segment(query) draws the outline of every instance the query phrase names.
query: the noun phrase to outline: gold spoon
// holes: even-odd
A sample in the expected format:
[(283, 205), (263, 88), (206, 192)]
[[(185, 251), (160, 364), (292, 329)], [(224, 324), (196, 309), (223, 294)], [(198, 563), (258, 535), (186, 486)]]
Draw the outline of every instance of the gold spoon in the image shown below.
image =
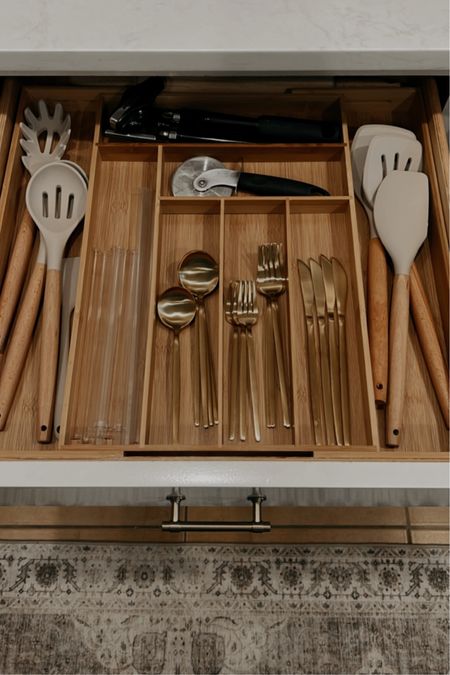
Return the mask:
[(202, 423), (205, 428), (214, 424), (218, 424), (218, 411), (217, 394), (207, 320), (204, 298), (216, 289), (219, 279), (219, 270), (217, 262), (205, 251), (198, 250), (187, 253), (181, 261), (178, 267), (178, 277), (181, 285), (194, 296), (197, 307), (199, 320), (196, 329), (196, 340), (194, 370), (198, 359), (199, 365), (196, 373), (200, 372), (200, 388), (195, 371), (194, 404), (194, 424), (199, 427), (200, 421), (199, 407), (201, 402)]
[(180, 402), (180, 367), (179, 334), (181, 330), (189, 325), (193, 320), (196, 314), (196, 303), (190, 292), (183, 288), (179, 287), (171, 287), (159, 296), (157, 303), (157, 312), (160, 320), (165, 326), (174, 331), (174, 335), (172, 351), (172, 420), (173, 442), (178, 444), (179, 436)]

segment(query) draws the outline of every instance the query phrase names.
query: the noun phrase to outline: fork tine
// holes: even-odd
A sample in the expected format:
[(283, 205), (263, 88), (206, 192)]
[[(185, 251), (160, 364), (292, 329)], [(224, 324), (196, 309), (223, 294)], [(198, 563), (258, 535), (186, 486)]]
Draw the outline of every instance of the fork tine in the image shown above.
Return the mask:
[(244, 295), (243, 310), (245, 314), (248, 314), (248, 282), (246, 279), (244, 282)]
[(264, 267), (264, 258), (263, 251), (264, 245), (260, 245), (259, 247), (258, 245), (258, 262), (257, 264), (258, 272), (263, 271)]
[(269, 244), (267, 248), (267, 261), (269, 272), (270, 277), (274, 277), (275, 276), (274, 271), (273, 248), (273, 244)]
[(283, 251), (283, 247), (282, 243), (277, 243), (279, 244), (275, 244), (275, 249), (274, 253), (275, 259), (275, 266), (278, 278), (284, 279), (285, 275), (284, 274), (284, 266)]
[(237, 303), (237, 308), (238, 320), (242, 314), (243, 305), (244, 289), (244, 283), (243, 281), (239, 281), (239, 287)]
[(285, 267), (284, 250), (283, 243), (279, 243), (278, 248), (279, 254), (280, 272), (283, 278), (287, 277), (286, 276), (285, 271)]
[(262, 260), (262, 264), (263, 278), (266, 279), (268, 270), (267, 263), (267, 258), (266, 245), (262, 243), (261, 248)]
[(249, 304), (248, 309), (250, 313), (254, 313), (254, 306), (255, 302), (254, 295), (254, 283), (253, 281), (249, 281)]
[(273, 243), (271, 249), (273, 262), (274, 272), (275, 277), (279, 277), (279, 260), (278, 247), (276, 243)]

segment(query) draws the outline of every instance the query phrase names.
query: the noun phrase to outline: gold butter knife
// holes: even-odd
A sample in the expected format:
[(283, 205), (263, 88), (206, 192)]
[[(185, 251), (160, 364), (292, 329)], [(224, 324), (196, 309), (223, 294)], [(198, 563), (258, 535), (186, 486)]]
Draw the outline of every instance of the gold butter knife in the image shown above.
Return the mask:
[(328, 346), (326, 331), (326, 295), (321, 266), (312, 257), (309, 261), (314, 292), (316, 310), (319, 329), (321, 374), (323, 397), (325, 421), (327, 444), (334, 445), (335, 441), (333, 417), (333, 411), (330, 376), (330, 366)]
[(307, 332), (307, 342), (311, 403), (315, 442), (318, 445), (323, 444), (323, 423), (321, 409), (321, 399), (322, 393), (319, 364), (319, 345), (317, 341), (315, 326), (314, 307), (314, 293), (310, 268), (306, 263), (299, 259), (297, 261), (305, 315)]
[(331, 261), (332, 265), (333, 279), (336, 292), (336, 300), (339, 330), (339, 353), (341, 394), (342, 406), (343, 433), (344, 445), (350, 445), (351, 441), (350, 432), (350, 411), (349, 396), (348, 373), (347, 354), (345, 317), (347, 300), (348, 286), (347, 275), (341, 263), (334, 256)]
[(339, 367), (339, 361), (338, 338), (335, 319), (336, 295), (333, 276), (332, 265), (329, 259), (325, 256), (321, 254), (320, 259), (322, 270), (325, 289), (329, 349), (332, 399), (334, 426), (337, 444), (343, 446), (343, 432), (341, 402), (341, 391)]

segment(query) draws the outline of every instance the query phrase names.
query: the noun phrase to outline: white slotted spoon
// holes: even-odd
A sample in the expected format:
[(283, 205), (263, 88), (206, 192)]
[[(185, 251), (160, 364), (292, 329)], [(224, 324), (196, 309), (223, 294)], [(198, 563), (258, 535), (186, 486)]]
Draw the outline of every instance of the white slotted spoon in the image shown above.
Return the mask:
[(86, 204), (87, 186), (81, 174), (71, 165), (55, 162), (44, 166), (32, 176), (27, 187), (26, 196), (27, 207), (45, 242), (47, 267), (43, 314), (38, 410), (38, 442), (49, 442), (52, 434), (52, 423), (58, 355), (61, 303), (61, 268), (65, 246), (69, 237), (84, 216)]
[[(386, 175), (395, 170), (416, 172), (421, 170), (422, 164), (422, 144), (415, 139), (405, 136), (377, 135), (369, 143), (363, 169), (362, 187), (364, 197), (370, 207), (373, 211), (375, 196), (380, 185)], [(376, 222), (374, 224), (376, 230)]]
[[(53, 115), (49, 113), (46, 103), (41, 99), (38, 103), (38, 115), (34, 114), (30, 108), (24, 109), (24, 116), (29, 125), (21, 123), (20, 128), (24, 137), (19, 141), (26, 154), (22, 156), (22, 162), (31, 175), (43, 165), (62, 158), (71, 134), (71, 120), (70, 115), (63, 116), (63, 108), (61, 103), (56, 103)], [(32, 250), (35, 231), (34, 225), (26, 208), (21, 223), (17, 230), (0, 296), (0, 352), (4, 351), (8, 335), (22, 288)], [(39, 141), (44, 136), (42, 149)]]

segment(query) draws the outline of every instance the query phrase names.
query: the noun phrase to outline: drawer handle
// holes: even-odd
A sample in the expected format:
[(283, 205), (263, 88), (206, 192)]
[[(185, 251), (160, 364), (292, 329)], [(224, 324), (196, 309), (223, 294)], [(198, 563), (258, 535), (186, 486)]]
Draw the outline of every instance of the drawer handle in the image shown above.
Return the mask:
[(161, 527), (162, 530), (172, 532), (195, 531), (225, 531), (262, 533), (271, 531), (271, 523), (262, 520), (262, 503), (267, 498), (259, 491), (255, 491), (246, 498), (252, 502), (252, 521), (222, 521), (180, 521), (180, 504), (186, 497), (178, 490), (174, 490), (167, 498), (171, 505), (171, 520), (162, 522)]

